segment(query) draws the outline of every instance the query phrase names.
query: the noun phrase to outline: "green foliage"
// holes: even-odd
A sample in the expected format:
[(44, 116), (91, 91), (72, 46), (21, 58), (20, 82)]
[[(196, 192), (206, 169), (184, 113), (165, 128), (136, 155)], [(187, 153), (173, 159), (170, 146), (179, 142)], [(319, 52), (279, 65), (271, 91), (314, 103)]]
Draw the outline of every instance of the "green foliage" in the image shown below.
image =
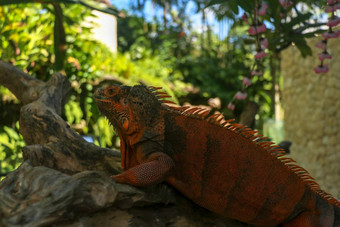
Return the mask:
[[(117, 10), (114, 6), (109, 6), (106, 4), (96, 2), (98, 1), (90, 0), (39, 0), (38, 2), (43, 4), (52, 3), (57, 4), (61, 3), (68, 4), (79, 4), (84, 6), (92, 10), (95, 10), (110, 14), (117, 16), (123, 16), (123, 14)], [(28, 4), (35, 3), (38, 1), (34, 0), (3, 0), (0, 2), (0, 6), (18, 4)]]
[(80, 124), (83, 116), (83, 113), (80, 106), (79, 102), (76, 102), (71, 100), (65, 104), (65, 108), (64, 110), (66, 118), (68, 122), (68, 123), (73, 124)]
[[(295, 44), (300, 51), (302, 56), (304, 57), (312, 54), (311, 49), (304, 39), (312, 37), (316, 34), (321, 33), (325, 31), (320, 27), (325, 23), (317, 23), (315, 15), (312, 11), (323, 6), (322, 1), (312, 0), (304, 0), (294, 1), (294, 5), (300, 3), (304, 7), (291, 7), (284, 9), (281, 5), (278, 0), (268, 0), (266, 1), (269, 7), (265, 16), (261, 16), (265, 21), (266, 24), (269, 29), (263, 35), (268, 39), (269, 43), (268, 49), (273, 53), (278, 53), (280, 52), (292, 44)], [(215, 13), (219, 19), (228, 18), (234, 20), (234, 23), (237, 27), (240, 23), (241, 25), (239, 12), (246, 12), (249, 16), (251, 21), (253, 21), (254, 15), (254, 10), (256, 6), (256, 1), (230, 0), (211, 0), (208, 4)]]
[(241, 87), (239, 76), (245, 75), (249, 72), (249, 68), (245, 63), (243, 54), (242, 56), (238, 53), (230, 51), (219, 55), (216, 51), (212, 51), (196, 58), (190, 58), (190, 57), (181, 60), (181, 66), (186, 80), (191, 83), (200, 88), (200, 89), (208, 98), (213, 97), (221, 97), (223, 104), (228, 104), (228, 101), (231, 100), (236, 91), (240, 89)]
[[(109, 4), (99, 3), (95, 1), (91, 0), (41, 0), (40, 3), (51, 3), (51, 5), (47, 5), (47, 9), (51, 11), (54, 15), (54, 21), (53, 25), (54, 29), (53, 32), (54, 38), (53, 42), (54, 46), (53, 45), (54, 55), (54, 65), (56, 70), (59, 71), (63, 70), (65, 58), (66, 41), (64, 23), (64, 19), (63, 10), (60, 3), (68, 4), (69, 3), (82, 5), (92, 10), (95, 10), (110, 14), (117, 16), (125, 16), (120, 12), (113, 6)], [(6, 5), (21, 4), (34, 3), (37, 1), (31, 0), (12, 0), (10, 1), (6, 0), (0, 1), (0, 5)], [(43, 14), (44, 12), (40, 10), (39, 14)], [(52, 10), (48, 7), (53, 7), (53, 10)]]
[[(90, 11), (78, 5), (61, 6), (63, 16), (66, 41), (65, 61), (63, 66), (65, 74), (71, 82), (72, 88), (70, 92), (69, 99), (65, 105), (63, 116), (73, 128), (82, 134), (88, 134), (100, 139), (101, 146), (115, 146), (117, 140), (112, 129), (99, 113), (92, 97), (94, 90), (104, 82), (103, 77), (107, 75), (126, 84), (133, 85), (140, 82), (150, 85), (163, 86), (167, 92), (173, 95), (176, 102), (176, 96), (184, 94), (183, 89), (185, 85), (181, 80), (181, 74), (173, 69), (169, 61), (154, 54), (143, 46), (134, 45), (132, 53), (111, 53), (106, 46), (94, 40), (91, 35), (91, 30), (94, 25), (86, 19), (92, 16)], [(5, 6), (0, 9), (0, 55), (0, 59), (11, 62), (17, 67), (43, 81), (47, 81), (51, 75), (58, 70), (53, 65), (56, 59), (53, 49), (55, 23), (54, 9), (52, 5), (31, 4), (33, 5)], [(22, 139), (19, 135), (9, 134), (14, 119), (0, 123), (5, 125), (0, 134), (11, 146), (1, 142), (0, 148), (8, 153), (10, 148), (14, 155), (19, 157)], [(6, 97), (11, 101), (3, 108), (7, 109), (19, 101), (5, 89), (0, 88), (0, 97)], [(21, 161), (20, 157), (9, 159), (10, 155), (3, 160), (2, 166), (12, 166), (8, 170), (12, 170)], [(4, 111), (2, 118), (8, 120), (11, 113)]]
[(134, 85), (141, 82), (150, 85), (155, 85), (163, 87), (165, 91), (172, 95), (175, 102), (177, 101), (176, 97), (184, 95), (183, 88), (186, 86), (185, 83), (181, 82), (182, 76), (179, 71), (174, 70), (166, 59), (164, 59), (159, 56), (152, 55), (142, 48), (138, 49), (143, 57), (137, 60), (133, 60), (131, 56), (132, 54), (128, 52), (121, 54), (119, 52), (113, 60), (113, 64), (116, 65), (115, 72), (116, 76), (123, 75), (123, 79), (126, 84)]
[[(114, 132), (112, 128), (110, 127), (108, 127), (108, 120), (102, 116), (98, 118), (95, 125), (93, 126), (94, 134), (100, 137), (101, 146), (106, 147), (111, 147), (114, 145), (112, 139), (114, 135)], [(97, 145), (99, 145), (98, 143)]]
[(0, 173), (6, 173), (13, 170), (18, 167), (22, 160), (22, 155), (21, 151), (22, 149), (25, 145), (25, 143), (22, 137), (19, 133), (19, 123), (17, 122), (16, 121), (15, 128), (13, 129), (7, 126), (1, 126), (0, 129), (0, 139), (1, 143), (0, 150)]
[[(236, 117), (242, 112), (244, 101), (239, 101), (235, 112), (234, 113), (227, 109), (227, 105), (237, 91), (241, 89), (243, 77), (249, 75), (250, 67), (253, 61), (252, 46), (246, 45), (249, 40), (245, 39), (244, 35), (247, 31), (247, 27), (242, 25), (234, 26), (226, 40), (222, 42), (217, 39), (216, 35), (210, 34), (210, 42), (204, 41), (207, 44), (204, 50), (201, 49), (201, 38), (195, 39), (200, 35), (194, 32), (189, 33), (183, 37), (179, 37), (180, 31), (175, 27), (168, 27), (165, 34), (158, 22), (148, 23), (141, 18), (133, 16), (124, 19), (120, 20), (119, 24), (125, 28), (123, 32), (119, 32), (119, 46), (123, 46), (125, 51), (124, 55), (138, 60), (148, 67), (145, 68), (151, 70), (156, 70), (154, 58), (159, 59), (171, 70), (168, 79), (173, 83), (183, 81), (180, 91), (188, 90), (188, 85), (193, 86), (199, 90), (199, 94), (194, 97), (192, 95), (186, 96), (185, 93), (177, 94), (181, 103), (186, 102), (196, 105), (205, 104), (209, 98), (220, 97), (222, 102), (222, 112), (229, 117)], [(248, 91), (250, 99), (259, 103), (262, 108), (264, 116), (269, 116), (271, 102), (269, 94), (271, 87), (271, 81), (268, 72), (265, 77), (259, 79)], [(150, 66), (144, 62), (151, 60)], [(128, 67), (130, 71), (134, 69)], [(161, 75), (161, 71), (156, 74)]]

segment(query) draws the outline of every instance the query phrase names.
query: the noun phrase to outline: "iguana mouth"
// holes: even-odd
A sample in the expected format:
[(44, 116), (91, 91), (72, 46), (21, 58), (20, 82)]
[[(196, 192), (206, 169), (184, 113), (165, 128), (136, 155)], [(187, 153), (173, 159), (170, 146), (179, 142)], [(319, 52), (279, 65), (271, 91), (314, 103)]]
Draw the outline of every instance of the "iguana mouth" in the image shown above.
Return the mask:
[(104, 93), (102, 89), (98, 89), (94, 92), (93, 97), (96, 101), (105, 102), (109, 102), (108, 98), (104, 95)]
[(94, 94), (93, 97), (94, 99), (102, 101), (108, 101), (107, 98), (100, 95)]

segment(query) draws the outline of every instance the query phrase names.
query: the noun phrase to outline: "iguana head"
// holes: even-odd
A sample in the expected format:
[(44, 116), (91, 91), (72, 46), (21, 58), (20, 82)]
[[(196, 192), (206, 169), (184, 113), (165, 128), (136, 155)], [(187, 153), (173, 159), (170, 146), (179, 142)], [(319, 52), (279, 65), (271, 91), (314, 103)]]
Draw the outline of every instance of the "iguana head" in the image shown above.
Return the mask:
[(119, 134), (123, 134), (128, 135), (136, 132), (145, 130), (145, 128), (152, 127), (157, 120), (161, 109), (161, 104), (156, 96), (150, 89), (143, 85), (137, 85), (132, 87), (126, 86), (114, 85), (97, 89), (94, 95), (98, 107), (102, 114), (106, 116), (114, 127), (115, 127)]

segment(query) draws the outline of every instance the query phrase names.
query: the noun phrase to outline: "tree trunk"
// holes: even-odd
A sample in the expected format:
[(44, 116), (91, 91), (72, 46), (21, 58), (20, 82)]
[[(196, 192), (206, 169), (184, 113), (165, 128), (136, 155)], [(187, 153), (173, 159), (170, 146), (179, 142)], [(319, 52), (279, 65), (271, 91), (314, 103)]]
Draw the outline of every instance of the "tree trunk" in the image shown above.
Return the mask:
[(202, 12), (201, 25), (201, 51), (203, 52), (205, 49), (204, 41), (205, 37), (204, 36), (205, 32), (204, 31), (206, 20), (205, 10), (203, 8)]
[(270, 92), (271, 96), (272, 103), (271, 106), (271, 112), (274, 116), (275, 121), (276, 120), (280, 120), (281, 115), (280, 110), (280, 95), (279, 82), (280, 62), (280, 58), (278, 54), (277, 53), (273, 53), (275, 54), (270, 58), (270, 71), (272, 78), (272, 87)]
[(8, 175), (0, 184), (0, 226), (162, 226), (249, 226), (239, 222), (220, 218), (208, 211), (196, 205), (165, 184), (160, 184), (152, 187), (140, 188), (116, 183), (110, 176), (121, 172), (119, 152), (104, 148), (98, 147), (85, 141), (81, 136), (74, 132), (60, 116), (70, 84), (66, 77), (58, 73), (53, 75), (46, 83), (33, 78), (9, 64), (0, 61), (0, 83), (10, 89), (23, 104), (20, 115), (20, 132), (28, 145), (22, 149), (24, 160), (20, 167)]
[(163, 12), (163, 16), (164, 30), (165, 35), (167, 32), (167, 14), (169, 10), (170, 6), (168, 2), (166, 1), (164, 4)]
[(240, 116), (240, 124), (246, 125), (249, 127), (254, 129), (255, 123), (255, 117), (259, 109), (258, 104), (254, 103), (256, 102), (250, 101), (248, 100), (245, 107), (244, 112), (243, 110)]

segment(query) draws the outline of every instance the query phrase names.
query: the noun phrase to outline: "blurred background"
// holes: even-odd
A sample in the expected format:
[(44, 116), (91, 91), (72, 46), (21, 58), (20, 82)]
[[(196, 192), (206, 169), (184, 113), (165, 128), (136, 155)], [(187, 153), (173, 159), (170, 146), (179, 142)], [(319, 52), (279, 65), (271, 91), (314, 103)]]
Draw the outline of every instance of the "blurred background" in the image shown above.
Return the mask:
[[(300, 164), (308, 170), (328, 192), (340, 197), (340, 42), (336, 37), (325, 38), (323, 34), (336, 34), (338, 21), (336, 14), (340, 6), (336, 1), (331, 5), (319, 0), (288, 1), (284, 0), (251, 1), (235, 0), (132, 0), (126, 1), (90, 0), (86, 1), (78, 0), (41, 1), (35, 3), (24, 0), (6, 0), (0, 2), (0, 59), (10, 63), (40, 80), (47, 81), (54, 72), (63, 72), (71, 82), (72, 87), (62, 116), (71, 127), (89, 141), (103, 147), (119, 149), (119, 141), (113, 130), (99, 113), (92, 96), (95, 89), (110, 83), (133, 85), (140, 83), (161, 87), (172, 96), (172, 101), (182, 105), (198, 105), (223, 113), (226, 119), (232, 118), (255, 129), (272, 141), (282, 144)], [(19, 118), (21, 103), (4, 87), (0, 85), (0, 178), (16, 168), (22, 161), (21, 149), (26, 145), (19, 133)], [(318, 60), (318, 52), (332, 54), (332, 60)], [(265, 32), (256, 30), (261, 25), (265, 25)], [(256, 55), (262, 50), (266, 53), (261, 58)], [(327, 45), (318, 50), (319, 43)], [(249, 30), (255, 27), (255, 35)], [(335, 24), (330, 25), (331, 19)]]

